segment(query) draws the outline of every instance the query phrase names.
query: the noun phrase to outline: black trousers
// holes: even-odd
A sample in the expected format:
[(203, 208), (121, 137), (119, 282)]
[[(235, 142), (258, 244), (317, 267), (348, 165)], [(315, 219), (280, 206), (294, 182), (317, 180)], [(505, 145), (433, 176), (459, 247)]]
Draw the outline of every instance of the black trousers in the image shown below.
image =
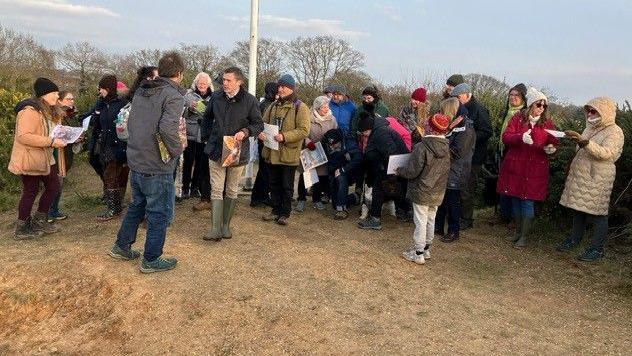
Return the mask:
[(406, 211), (410, 208), (410, 203), (405, 199), (406, 185), (406, 181), (403, 179), (398, 179), (397, 183), (400, 185), (400, 189), (405, 193), (399, 197), (390, 197), (386, 195), (383, 184), (383, 180), (378, 179), (373, 185), (372, 193), (372, 197), (370, 211), (370, 215), (376, 218), (381, 218), (382, 207), (385, 202), (392, 200), (394, 201), (396, 208)]
[(265, 202), (270, 199), (269, 176), (269, 164), (265, 162), (261, 154), (263, 147), (262, 141), (258, 140), (259, 161), (257, 174), (255, 180), (251, 194), (251, 202)]
[(188, 144), (183, 154), (184, 158), (183, 163), (183, 170), (182, 177), (183, 191), (192, 191), (196, 188), (199, 189), (202, 200), (210, 201), (211, 188), (210, 185), (210, 179), (209, 160), (208, 155), (204, 152), (205, 144), (193, 141), (194, 140), (188, 140)]
[(272, 213), (278, 216), (289, 217), (291, 210), (291, 204), (294, 188), (294, 181), (296, 166), (279, 165), (269, 164), (269, 177), (272, 206)]

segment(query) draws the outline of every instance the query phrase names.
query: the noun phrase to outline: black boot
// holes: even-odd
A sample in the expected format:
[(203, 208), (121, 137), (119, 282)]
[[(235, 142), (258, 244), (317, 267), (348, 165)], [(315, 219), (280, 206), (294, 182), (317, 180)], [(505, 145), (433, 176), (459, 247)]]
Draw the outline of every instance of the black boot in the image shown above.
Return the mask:
[(119, 189), (108, 189), (105, 193), (105, 199), (107, 207), (105, 211), (97, 216), (97, 221), (108, 221), (120, 216), (122, 211), (121, 204), (121, 194)]

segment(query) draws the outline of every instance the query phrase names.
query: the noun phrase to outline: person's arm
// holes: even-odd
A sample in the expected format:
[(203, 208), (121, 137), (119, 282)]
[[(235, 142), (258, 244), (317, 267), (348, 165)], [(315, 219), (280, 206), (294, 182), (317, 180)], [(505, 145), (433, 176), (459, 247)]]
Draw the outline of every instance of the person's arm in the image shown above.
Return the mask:
[(424, 143), (418, 143), (413, 149), (408, 165), (401, 167), (397, 169), (397, 175), (410, 180), (415, 178), (419, 176), (423, 170), (425, 166), (426, 162), (426, 155), (424, 154), (426, 150)]
[(183, 149), (179, 134), (180, 120), (184, 105), (184, 100), (182, 96), (178, 95), (172, 95), (167, 98), (165, 102), (159, 124), (159, 132), (166, 147), (172, 157), (178, 157), (183, 151)]
[(613, 132), (601, 145), (593, 140), (588, 140), (588, 142), (584, 148), (588, 153), (596, 159), (605, 161), (608, 160), (616, 160), (621, 155), (624, 141), (624, 136), (622, 130), (618, 126), (614, 126)]
[[(299, 142), (303, 140), (308, 136), (310, 129), (310, 115), (309, 110), (305, 104), (301, 104), (298, 109), (297, 116), (295, 119), (296, 123), (296, 128), (292, 130), (285, 132), (280, 132), (283, 136), (284, 142), (289, 143), (294, 143)], [(294, 110), (294, 106), (288, 109), (290, 110)]]
[(511, 120), (505, 131), (502, 136), (502, 140), (505, 146), (509, 147), (514, 146), (520, 145), (522, 142), (522, 138), (523, 134), (520, 129), (520, 123), (521, 117), (516, 114)]
[(253, 102), (250, 108), (248, 116), (248, 121), (249, 123), (247, 127), (242, 129), (246, 136), (245, 137), (253, 136), (255, 137), (259, 135), (263, 130), (263, 122), (261, 113), (255, 99)]
[(201, 138), (203, 142), (208, 141), (213, 126), (214, 120), (214, 114), (213, 109), (214, 97), (212, 94), (211, 98), (207, 104), (206, 109), (201, 120), (200, 126), (201, 130)]
[(350, 173), (355, 171), (361, 166), (362, 162), (362, 155), (358, 148), (357, 150), (356, 148), (348, 150), (347, 154), (349, 155), (349, 159), (346, 164), (342, 167), (342, 172), (346, 173)]
[(37, 134), (35, 132), (39, 124), (40, 126), (41, 119), (40, 114), (34, 109), (27, 108), (20, 111), (17, 117), (17, 126), (15, 134), (16, 140), (21, 144), (32, 147), (53, 147), (53, 139), (48, 136)]

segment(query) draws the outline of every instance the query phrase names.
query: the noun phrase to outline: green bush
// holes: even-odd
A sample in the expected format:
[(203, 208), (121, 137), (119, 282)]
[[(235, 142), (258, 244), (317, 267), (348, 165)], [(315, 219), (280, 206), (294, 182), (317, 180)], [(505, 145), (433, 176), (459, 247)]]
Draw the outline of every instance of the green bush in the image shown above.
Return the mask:
[(0, 141), (0, 175), (0, 211), (5, 211), (15, 206), (16, 201), (19, 196), (21, 186), (18, 177), (8, 171), (8, 165), (11, 153), (15, 128), (15, 122), (16, 116), (14, 112), (15, 105), (20, 101), (28, 97), (28, 95), (21, 93), (8, 91), (0, 88), (0, 137), (3, 137)]

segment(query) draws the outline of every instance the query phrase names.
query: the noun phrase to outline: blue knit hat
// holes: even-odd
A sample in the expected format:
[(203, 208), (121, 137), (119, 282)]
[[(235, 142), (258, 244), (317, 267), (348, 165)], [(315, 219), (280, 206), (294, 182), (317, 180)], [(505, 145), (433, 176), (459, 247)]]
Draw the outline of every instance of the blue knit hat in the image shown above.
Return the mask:
[(296, 85), (296, 82), (294, 78), (289, 74), (285, 74), (281, 76), (278, 81), (278, 85), (287, 87), (291, 89), (294, 89)]

